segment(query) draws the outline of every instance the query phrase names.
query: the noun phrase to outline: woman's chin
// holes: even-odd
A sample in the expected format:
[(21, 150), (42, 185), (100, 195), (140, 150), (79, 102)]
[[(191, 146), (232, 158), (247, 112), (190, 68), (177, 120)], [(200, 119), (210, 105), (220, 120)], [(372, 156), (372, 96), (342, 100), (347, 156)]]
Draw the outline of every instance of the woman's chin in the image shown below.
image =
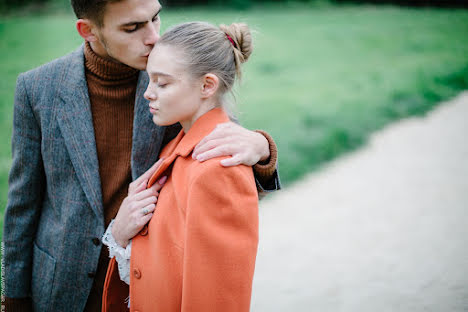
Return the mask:
[(159, 126), (168, 126), (174, 124), (174, 122), (169, 121), (159, 117), (158, 115), (153, 115), (153, 123)]
[(156, 115), (155, 116), (154, 114), (152, 119), (154, 124), (158, 125), (159, 126), (163, 126), (163, 120)]

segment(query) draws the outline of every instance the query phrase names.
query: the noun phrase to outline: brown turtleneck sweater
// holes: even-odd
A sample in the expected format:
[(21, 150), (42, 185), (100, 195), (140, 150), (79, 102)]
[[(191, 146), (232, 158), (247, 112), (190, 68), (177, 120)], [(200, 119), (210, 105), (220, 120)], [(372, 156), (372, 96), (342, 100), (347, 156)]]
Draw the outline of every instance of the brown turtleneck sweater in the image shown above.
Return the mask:
[[(102, 198), (104, 210), (104, 220), (106, 228), (116, 215), (120, 206), (128, 191), (128, 185), (132, 182), (130, 161), (131, 157), (133, 118), (135, 95), (139, 71), (123, 64), (106, 60), (94, 53), (87, 42), (85, 49), (85, 68), (94, 126), (100, 178), (101, 180)], [(103, 247), (101, 251), (98, 267), (91, 292), (86, 305), (85, 311), (101, 311), (102, 291), (109, 260), (108, 255), (108, 249)]]

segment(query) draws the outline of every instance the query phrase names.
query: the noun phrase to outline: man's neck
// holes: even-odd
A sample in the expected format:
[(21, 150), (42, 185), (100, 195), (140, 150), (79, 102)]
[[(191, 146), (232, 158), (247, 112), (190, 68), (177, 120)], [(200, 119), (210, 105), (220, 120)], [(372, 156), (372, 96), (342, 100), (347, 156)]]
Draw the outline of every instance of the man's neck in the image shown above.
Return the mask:
[(97, 54), (92, 48), (90, 43), (86, 42), (84, 54), (85, 54), (85, 65), (87, 70), (97, 77), (104, 80), (119, 81), (129, 79), (129, 78), (138, 76), (139, 70), (130, 67), (122, 63), (113, 61), (103, 57)]
[(105, 48), (100, 42), (95, 41), (93, 42), (89, 42), (91, 49), (95, 54), (104, 59), (108, 61), (115, 62), (113, 63), (124, 64), (119, 61), (111, 57), (107, 52)]

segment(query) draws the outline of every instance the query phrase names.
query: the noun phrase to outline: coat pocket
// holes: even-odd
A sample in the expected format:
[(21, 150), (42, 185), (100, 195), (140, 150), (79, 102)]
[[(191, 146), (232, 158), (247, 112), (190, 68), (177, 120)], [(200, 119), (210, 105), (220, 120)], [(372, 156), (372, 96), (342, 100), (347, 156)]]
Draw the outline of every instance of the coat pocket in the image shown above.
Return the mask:
[(50, 311), (49, 307), (50, 305), (50, 299), (55, 275), (56, 261), (54, 258), (44, 251), (34, 242), (33, 247), (33, 256), (32, 275), (31, 288), (34, 311)]

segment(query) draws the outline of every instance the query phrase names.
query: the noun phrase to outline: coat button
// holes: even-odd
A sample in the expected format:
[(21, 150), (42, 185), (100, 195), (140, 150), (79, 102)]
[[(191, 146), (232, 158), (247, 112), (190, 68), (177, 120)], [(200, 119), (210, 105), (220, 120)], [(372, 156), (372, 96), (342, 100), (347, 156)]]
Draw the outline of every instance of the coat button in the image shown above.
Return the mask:
[(148, 225), (145, 225), (140, 232), (140, 235), (145, 236), (148, 234)]
[(133, 271), (134, 277), (138, 279), (142, 278), (141, 277), (141, 273), (139, 269), (137, 268), (136, 267)]
[(100, 242), (99, 238), (96, 237), (92, 239), (93, 244), (97, 246), (101, 245), (100, 244)]
[(88, 275), (89, 278), (94, 278), (95, 276), (95, 272), (89, 272)]

